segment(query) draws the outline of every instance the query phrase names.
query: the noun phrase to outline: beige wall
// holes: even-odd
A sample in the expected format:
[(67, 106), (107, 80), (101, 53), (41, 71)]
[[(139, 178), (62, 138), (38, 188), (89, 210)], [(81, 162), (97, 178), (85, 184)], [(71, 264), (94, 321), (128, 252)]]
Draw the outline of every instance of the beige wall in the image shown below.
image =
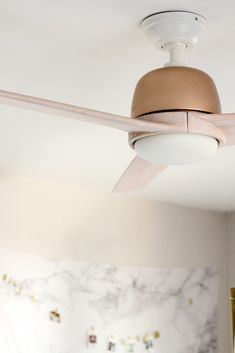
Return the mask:
[(98, 262), (131, 265), (173, 267), (215, 266), (219, 269), (220, 277), (219, 310), (220, 332), (220, 347), (219, 352), (229, 352), (229, 326), (227, 268), (227, 249), (226, 216), (218, 213), (183, 208), (130, 197), (82, 190), (76, 187), (46, 182), (12, 178), (3, 180), (0, 185), (0, 224), (1, 244), (2, 248), (16, 248), (36, 252), (50, 256), (70, 256), (78, 259)]

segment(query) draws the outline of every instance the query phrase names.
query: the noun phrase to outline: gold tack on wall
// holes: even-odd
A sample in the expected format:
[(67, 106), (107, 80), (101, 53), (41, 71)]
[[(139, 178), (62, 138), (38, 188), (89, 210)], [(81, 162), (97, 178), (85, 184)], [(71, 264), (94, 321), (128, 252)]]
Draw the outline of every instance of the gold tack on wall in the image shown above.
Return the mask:
[(152, 334), (154, 335), (154, 339), (159, 339), (160, 337), (160, 332), (158, 331), (156, 331)]

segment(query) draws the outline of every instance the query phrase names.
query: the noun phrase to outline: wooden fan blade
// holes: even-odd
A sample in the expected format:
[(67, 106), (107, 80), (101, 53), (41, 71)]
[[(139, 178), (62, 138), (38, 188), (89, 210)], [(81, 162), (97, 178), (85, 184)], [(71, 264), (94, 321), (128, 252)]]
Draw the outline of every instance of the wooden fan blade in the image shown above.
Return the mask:
[(220, 137), (218, 134), (218, 139), (222, 141), (220, 147), (222, 147), (235, 144), (235, 114), (210, 114), (194, 112), (190, 112), (189, 115), (193, 119), (209, 122), (210, 126), (215, 128), (218, 130), (216, 131), (220, 133)]
[(131, 191), (143, 188), (146, 185), (152, 180), (159, 174), (165, 170), (168, 166), (154, 164), (144, 160), (137, 156), (131, 161), (131, 162), (127, 168), (124, 172), (116, 185), (113, 190), (115, 193), (119, 193)]
[[(206, 120), (214, 123), (218, 126), (228, 125), (232, 125), (235, 124), (235, 113), (228, 113), (222, 114), (223, 113), (219, 114), (203, 114), (203, 115)], [(201, 112), (200, 114), (202, 114)]]
[(151, 121), (139, 119), (133, 119), (121, 116), (111, 114), (90, 109), (57, 102), (33, 97), (15, 93), (0, 90), (0, 103), (35, 111), (42, 112), (68, 118), (75, 119), (81, 121), (88, 122), (105, 126), (122, 130), (128, 132), (156, 132), (169, 130), (179, 129), (179, 127), (166, 123), (151, 122)]

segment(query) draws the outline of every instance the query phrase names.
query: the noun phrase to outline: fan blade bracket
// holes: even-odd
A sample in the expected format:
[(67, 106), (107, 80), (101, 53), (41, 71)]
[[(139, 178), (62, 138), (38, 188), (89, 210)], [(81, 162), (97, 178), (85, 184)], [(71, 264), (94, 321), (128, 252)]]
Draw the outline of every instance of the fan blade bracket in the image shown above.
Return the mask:
[(196, 112), (188, 112), (188, 132), (191, 133), (200, 134), (210, 136), (216, 139), (219, 143), (219, 147), (221, 147), (225, 144), (226, 140), (226, 137), (221, 129), (214, 124), (210, 119), (209, 122), (206, 118), (208, 114), (204, 113)]
[(141, 131), (136, 131), (129, 133), (129, 143), (130, 147), (134, 149), (134, 145), (137, 140), (148, 136), (160, 134), (183, 133), (187, 133), (188, 126), (187, 117), (187, 112), (183, 111), (174, 111), (169, 112), (163, 112), (155, 113), (144, 115), (134, 119), (139, 120), (151, 123), (156, 124), (156, 131), (147, 131), (149, 132)]
[(222, 143), (220, 147), (224, 147), (232, 145), (235, 145), (235, 113), (227, 113), (223, 114), (214, 114), (206, 115), (204, 118), (209, 121), (213, 123), (223, 134), (225, 136), (225, 140), (223, 144)]
[(187, 131), (187, 112), (181, 111), (172, 111), (168, 112), (161, 112), (144, 115), (140, 117), (134, 119), (140, 119), (144, 121), (153, 122), (159, 124), (163, 124), (163, 127), (168, 130), (167, 131), (171, 132), (171, 131), (175, 132), (182, 131)]

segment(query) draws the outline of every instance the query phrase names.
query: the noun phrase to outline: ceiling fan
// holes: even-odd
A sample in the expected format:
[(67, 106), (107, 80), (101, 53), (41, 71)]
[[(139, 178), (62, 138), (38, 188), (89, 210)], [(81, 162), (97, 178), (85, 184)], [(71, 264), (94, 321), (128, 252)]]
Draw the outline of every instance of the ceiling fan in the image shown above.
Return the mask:
[(182, 53), (187, 49), (194, 46), (197, 42), (200, 35), (207, 28), (207, 22), (204, 17), (195, 13), (186, 11), (166, 11), (153, 14), (145, 18), (141, 24), (143, 29), (158, 48), (169, 53), (169, 61), (164, 67), (149, 72), (141, 78), (137, 84), (134, 94), (130, 118), (47, 100), (5, 91), (0, 91), (0, 103), (92, 123), (122, 130), (129, 134), (129, 144), (136, 152), (136, 156), (132, 161), (121, 177), (114, 189), (115, 192), (123, 192), (135, 190), (143, 187), (150, 182), (153, 178), (166, 169), (167, 165), (191, 163), (197, 162), (209, 157), (222, 147), (235, 144), (235, 114), (221, 114), (221, 108), (218, 94), (213, 80), (203, 71), (185, 66), (181, 60)]

